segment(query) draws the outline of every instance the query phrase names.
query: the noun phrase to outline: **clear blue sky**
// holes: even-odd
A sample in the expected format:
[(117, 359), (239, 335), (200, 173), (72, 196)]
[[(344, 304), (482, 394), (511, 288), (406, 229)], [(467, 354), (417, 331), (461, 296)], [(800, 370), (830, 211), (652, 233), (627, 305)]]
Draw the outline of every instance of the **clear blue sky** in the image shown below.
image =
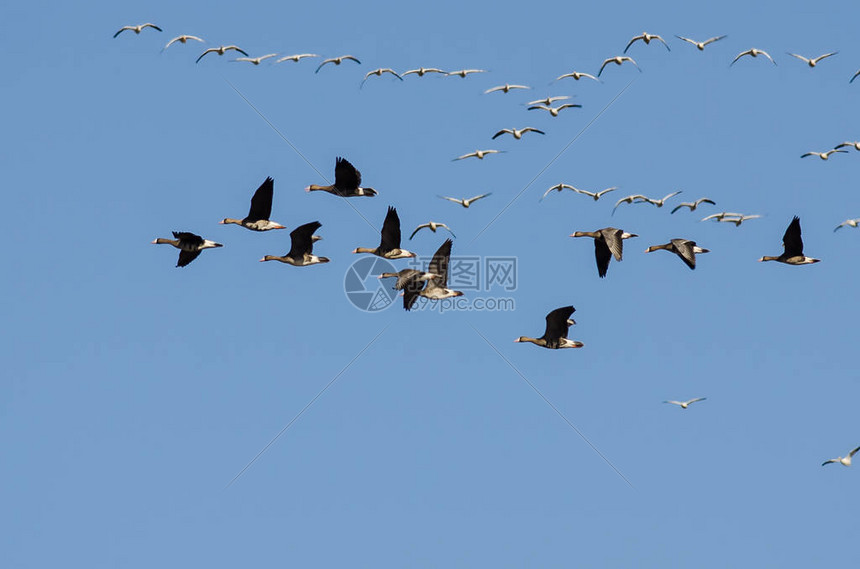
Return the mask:
[[(856, 542), (858, 469), (819, 464), (858, 445), (857, 293), (860, 232), (835, 225), (860, 213), (856, 183), (860, 153), (800, 160), (800, 154), (860, 138), (860, 82), (847, 83), (860, 66), (856, 5), (733, 1), (706, 10), (686, 2), (652, 2), (636, 7), (506, 3), (255, 3), (98, 2), (85, 6), (21, 3), (6, 8), (0, 27), (5, 57), (0, 172), (5, 217), (0, 445), (0, 551), (7, 567), (644, 567), (815, 567)], [(397, 206), (406, 237), (419, 222), (444, 221), (455, 230), (454, 255), (516, 256), (519, 269), (514, 312), (360, 312), (349, 303), (342, 285), (356, 246), (375, 246), (387, 205)], [(245, 215), (251, 193), (267, 175), (275, 179), (273, 219), (291, 227), (319, 219), (327, 265), (300, 269), (257, 259), (289, 250), (287, 230), (260, 234), (216, 222)], [(330, 56), (353, 54), (363, 62), (314, 71), (318, 60), (255, 67), (212, 55), (194, 64), (204, 45), (163, 45), (183, 33), (241, 46), (251, 54), (312, 52)], [(519, 335), (542, 335), (546, 312), (569, 303), (577, 308), (572, 337), (586, 343), (582, 350), (550, 351), (511, 342)], [(330, 177), (338, 154), (352, 161), (380, 196), (349, 201), (301, 189)], [(637, 233), (605, 280), (597, 278), (591, 242), (566, 235), (609, 225)], [(807, 253), (824, 261), (805, 268), (755, 262), (759, 256), (780, 254), (782, 233), (793, 215), (801, 216)], [(573, 69), (592, 73), (642, 31), (661, 34), (672, 48), (637, 43), (629, 51), (643, 69), (608, 67), (601, 82), (552, 79)], [(149, 244), (173, 230), (189, 230), (226, 245), (177, 270), (175, 249)], [(718, 206), (669, 215), (670, 207), (624, 206), (610, 217), (614, 200), (635, 192), (658, 197), (681, 188), (684, 200), (710, 196)], [(491, 72), (466, 78), (372, 78), (359, 90), (363, 73), (382, 66), (401, 71), (420, 66), (485, 68)], [(674, 237), (691, 238), (710, 250), (693, 273), (670, 253), (642, 251)], [(584, 106), (553, 117), (524, 108), (530, 99), (559, 94)], [(231, 486), (235, 475), (351, 361), (335, 383)], [(490, 342), (631, 482), (632, 488), (486, 343)], [(621, 187), (598, 202), (570, 193), (539, 196), (559, 181), (592, 190)], [(739, 227), (698, 221), (722, 209), (764, 216)], [(429, 256), (445, 237), (425, 231), (403, 245)], [(498, 129), (529, 125), (548, 134), (489, 140)], [(435, 195), (469, 196), (489, 191), (494, 195), (465, 210)], [(767, 50), (779, 65), (748, 57), (729, 68), (733, 56), (751, 46)], [(729, 34), (701, 53), (673, 35), (701, 38)], [(784, 52), (812, 55), (840, 51), (812, 70)], [(112, 36), (120, 26), (148, 21), (165, 30)], [(481, 161), (450, 161), (477, 148), (508, 151)], [(231, 82), (307, 159), (306, 163), (227, 83)], [(504, 82), (530, 84), (529, 92), (481, 94)], [(555, 161), (556, 157), (633, 78), (630, 87)], [(683, 412), (663, 399), (709, 398)]]

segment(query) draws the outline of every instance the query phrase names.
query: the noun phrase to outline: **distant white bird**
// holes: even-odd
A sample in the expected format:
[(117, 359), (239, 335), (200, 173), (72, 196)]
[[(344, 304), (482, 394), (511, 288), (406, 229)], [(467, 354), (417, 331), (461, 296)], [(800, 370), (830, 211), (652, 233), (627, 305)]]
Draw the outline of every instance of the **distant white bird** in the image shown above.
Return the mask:
[(676, 35), (677, 38), (696, 46), (698, 50), (703, 51), (705, 47), (711, 43), (718, 41), (728, 36), (725, 35), (710, 38), (702, 42), (698, 42), (694, 40), (684, 37)]
[(858, 70), (852, 77), (849, 81), (849, 83), (853, 83), (854, 79), (856, 79), (859, 75), (860, 77), (860, 70)]
[(725, 211), (718, 213), (709, 215), (701, 219), (702, 222), (714, 219), (721, 222), (724, 218), (734, 217), (738, 218), (744, 215), (740, 213), (726, 212)]
[(694, 202), (682, 202), (671, 211), (672, 215), (673, 214), (680, 209), (684, 207), (688, 207), (691, 212), (696, 210), (698, 206), (704, 203), (715, 205), (715, 202), (708, 198), (703, 197), (699, 199)]
[(538, 134), (544, 135), (546, 133), (533, 127), (527, 127), (520, 129), (503, 129), (499, 131), (493, 135), (492, 140), (506, 133), (511, 134), (514, 138), (518, 140), (522, 138), (523, 134), (529, 132), (534, 132)]
[(610, 58), (606, 59), (601, 66), (597, 76), (599, 78), (607, 64), (614, 63), (619, 66), (628, 61), (631, 63), (641, 72), (641, 68), (639, 68), (638, 64), (631, 57), (625, 56), (617, 56)]
[(236, 51), (242, 54), (247, 57), (249, 55), (243, 50), (235, 45), (230, 45), (226, 46), (222, 45), (216, 48), (210, 48), (204, 51), (197, 59), (194, 63), (199, 63), (200, 60), (206, 55), (210, 53), (215, 53), (222, 57), (227, 51)]
[(594, 201), (598, 201), (604, 194), (617, 190), (617, 187), (611, 187), (595, 193), (575, 188), (572, 189), (577, 193), (585, 195), (592, 197)]
[(852, 147), (856, 150), (860, 151), (860, 143), (859, 141), (855, 141), (853, 142), (843, 142), (833, 148), (838, 149), (839, 149), (847, 147)]
[(643, 196), (641, 198), (637, 203), (648, 203), (654, 205), (659, 208), (663, 207), (665, 201), (670, 198), (683, 192), (680, 190), (669, 194), (660, 199), (653, 199)]
[(572, 78), (575, 80), (579, 81), (582, 77), (586, 77), (594, 80), (600, 82), (598, 78), (588, 73), (574, 71), (569, 73), (563, 74), (556, 78), (556, 81), (560, 80), (564, 78)]
[(440, 69), (436, 68), (427, 68), (421, 67), (416, 69), (406, 71), (401, 75), (404, 77), (408, 75), (415, 74), (422, 78), (426, 74), (430, 73), (434, 73), (445, 74), (446, 72)]
[(326, 59), (319, 65), (315, 72), (318, 73), (321, 68), (325, 65), (329, 63), (333, 63), (338, 66), (345, 61), (353, 61), (360, 65), (361, 63), (357, 58), (351, 55), (345, 55), (337, 57)]
[(166, 44), (162, 50), (163, 51), (170, 47), (173, 43), (178, 42), (185, 44), (188, 40), (192, 40), (204, 43), (206, 42), (203, 39), (196, 36), (190, 35), (181, 35), (172, 39)]
[(388, 73), (393, 75), (402, 81), (403, 77), (390, 68), (378, 68), (378, 69), (368, 72), (365, 76), (360, 85), (360, 88), (362, 88), (365, 82), (372, 76), (377, 76), (381, 77), (383, 73)]
[(805, 62), (811, 68), (815, 67), (819, 61), (837, 54), (839, 52), (833, 52), (824, 54), (819, 56), (815, 58), (807, 58), (803, 56), (794, 53), (786, 52), (789, 55), (799, 59)]
[(121, 33), (126, 30), (133, 31), (137, 34), (140, 34), (143, 29), (148, 28), (153, 28), (159, 32), (163, 32), (161, 28), (151, 23), (145, 23), (140, 25), (132, 25), (124, 26), (114, 34), (113, 38), (116, 38)]
[(707, 397), (703, 397), (699, 398), (696, 398), (689, 400), (681, 402), (681, 401), (668, 400), (663, 402), (664, 403), (671, 404), (679, 406), (683, 409), (687, 409), (689, 405), (696, 402), (705, 400)]
[(801, 155), (801, 158), (812, 156), (816, 156), (823, 160), (828, 160), (831, 154), (838, 153), (849, 153), (845, 150), (839, 149), (832, 149), (825, 152), (808, 152)]
[(560, 111), (566, 108), (582, 108), (582, 105), (578, 104), (566, 103), (556, 107), (541, 105), (537, 105), (529, 106), (527, 110), (544, 110), (549, 112), (552, 117), (557, 117)]
[(860, 450), (860, 446), (850, 451), (846, 457), (839, 457), (825, 461), (822, 466), (832, 463), (839, 463), (847, 467), (851, 466), (853, 456)]
[(320, 57), (318, 54), (305, 53), (301, 54), (296, 54), (282, 57), (278, 59), (275, 63), (281, 63), (287, 61), (299, 62), (301, 59), (315, 57)]
[(732, 223), (739, 227), (744, 221), (752, 219), (756, 219), (761, 218), (761, 215), (756, 214), (752, 215), (742, 215), (735, 217), (725, 216), (717, 221), (727, 223)]
[(279, 54), (273, 53), (254, 58), (246, 57), (242, 57), (234, 59), (233, 61), (238, 62), (248, 62), (254, 64), (255, 66), (260, 64), (264, 60), (277, 56)]
[(736, 62), (743, 56), (750, 56), (754, 58), (760, 56), (758, 55), (763, 55), (775, 65), (777, 64), (768, 53), (762, 50), (760, 50), (753, 48), (746, 51), (739, 53), (735, 58), (730, 65), (731, 67)]
[(625, 49), (623, 53), (627, 53), (630, 47), (637, 41), (641, 40), (647, 45), (653, 40), (657, 40), (661, 42), (667, 49), (667, 50), (671, 51), (667, 43), (663, 39), (660, 35), (654, 35), (643, 32), (642, 34), (634, 37), (630, 40)]
[(500, 91), (504, 93), (508, 93), (509, 91), (517, 89), (531, 89), (531, 87), (522, 85), (510, 84), (504, 84), (504, 85), (493, 87), (485, 91), (484, 94), (488, 94), (493, 92)]
[(537, 105), (544, 105), (549, 106), (553, 103), (557, 101), (563, 100), (567, 100), (571, 98), (570, 96), (548, 96), (547, 98), (531, 101), (526, 104), (530, 106)]
[(473, 152), (459, 156), (452, 161), (462, 160), (468, 158), (474, 157), (482, 160), (487, 154), (503, 153), (503, 151), (492, 149), (486, 150), (477, 150)]
[(623, 198), (617, 201), (612, 211), (612, 215), (614, 215), (616, 209), (623, 203), (632, 204), (636, 200), (640, 199), (644, 200), (647, 199), (645, 196), (638, 194), (636, 195), (631, 195)]
[(561, 192), (565, 189), (572, 190), (576, 192), (579, 191), (574, 186), (564, 183), (560, 183), (548, 188), (539, 201), (542, 201), (549, 194), (553, 191)]
[(854, 228), (857, 228), (860, 223), (860, 218), (853, 219), (849, 219), (843, 222), (834, 229), (834, 233), (841, 228), (846, 226)]
[(489, 196), (492, 192), (465, 199), (460, 199), (451, 197), (441, 196), (437, 196), (439, 197), (458, 204), (463, 206), (464, 208), (468, 208), (476, 201), (485, 197)]
[(430, 221), (430, 222), (422, 224), (416, 227), (416, 228), (410, 236), (410, 241), (422, 228), (428, 228), (435, 233), (439, 227), (441, 227), (449, 231), (452, 236), (456, 237), (451, 230), (446, 224)]
[(476, 73), (483, 73), (487, 70), (479, 69), (463, 69), (461, 70), (448, 72), (444, 75), (449, 76), (458, 76), (464, 79), (468, 75)]

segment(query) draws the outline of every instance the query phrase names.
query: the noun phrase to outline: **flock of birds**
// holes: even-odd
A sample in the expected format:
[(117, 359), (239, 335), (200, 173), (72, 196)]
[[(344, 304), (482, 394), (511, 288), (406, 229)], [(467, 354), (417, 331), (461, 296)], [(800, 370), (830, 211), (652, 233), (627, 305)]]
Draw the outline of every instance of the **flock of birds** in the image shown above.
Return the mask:
[[(463, 292), (450, 289), (447, 285), (452, 242), (448, 237), (435, 252), (425, 271), (409, 268), (379, 275), (379, 279), (394, 278), (394, 289), (400, 290), (405, 310), (410, 310), (419, 297), (436, 300), (462, 296)], [(568, 338), (570, 327), (576, 324), (571, 317), (575, 310), (572, 305), (553, 309), (545, 316), (545, 333), (539, 338), (520, 336), (514, 342), (529, 343), (548, 349), (583, 348), (582, 342)], [(291, 248), (284, 256), (267, 255), (259, 261), (277, 261), (298, 267), (326, 263), (331, 259), (313, 254), (314, 243), (322, 239), (316, 232), (322, 225), (318, 220), (297, 227), (290, 232)], [(569, 236), (593, 238), (598, 277), (606, 277), (611, 258), (622, 261), (624, 240), (639, 237), (612, 226), (591, 231), (577, 231)], [(275, 181), (269, 176), (253, 194), (248, 215), (241, 219), (224, 218), (220, 224), (234, 224), (259, 232), (287, 228), (270, 219)], [(334, 183), (326, 186), (312, 184), (305, 188), (306, 192), (323, 191), (342, 198), (378, 196), (376, 189), (361, 186), (361, 174), (348, 160), (337, 157)], [(380, 242), (377, 247), (355, 247), (354, 254), (371, 254), (390, 260), (413, 258), (418, 255), (401, 247), (401, 227), (396, 208), (389, 206), (382, 226)], [(794, 216), (783, 235), (783, 251), (778, 255), (760, 257), (759, 262), (774, 261), (794, 266), (814, 264), (820, 261), (804, 254), (799, 217)], [(574, 70), (558, 76), (556, 81), (570, 78), (579, 81), (584, 78), (598, 82), (608, 66), (629, 64), (642, 72), (637, 62), (626, 53), (638, 42), (648, 45), (655, 41), (671, 52), (670, 46), (660, 35), (643, 33), (630, 39), (621, 55), (604, 59), (596, 75)], [(184, 267), (197, 258), (203, 250), (224, 246), (190, 232), (173, 232), (174, 239), (157, 238), (153, 244), (168, 244), (180, 250), (177, 267)], [(236, 44), (206, 48), (196, 59), (196, 64), (209, 54), (222, 56), (231, 51), (243, 55), (231, 61), (258, 64), (270, 59), (276, 64), (321, 57), (317, 54), (305, 53), (282, 56), (274, 52), (253, 58)], [(380, 67), (366, 73), (358, 88), (362, 88), (369, 78), (389, 75), (401, 81), (410, 74), (420, 78), (429, 75), (465, 77), (488, 72), (483, 69), (466, 69), (447, 71), (432, 67), (420, 67), (399, 73), (393, 69)], [(666, 243), (649, 246), (645, 253), (661, 250), (672, 252), (692, 271), (696, 266), (696, 256), (710, 252), (691, 239), (673, 238)], [(569, 100), (570, 96), (550, 96), (527, 103), (527, 110), (542, 110), (557, 118), (562, 110), (580, 108), (582, 105), (566, 102), (554, 107), (556, 102)], [(612, 216), (619, 206), (626, 204), (649, 204), (661, 209), (670, 200), (682, 192), (678, 190), (658, 199), (636, 194), (619, 199), (612, 210)], [(847, 154), (850, 148), (860, 152), (860, 141), (845, 141), (825, 151), (812, 151), (802, 154), (801, 158), (815, 156), (825, 161), (835, 154)], [(547, 189), (541, 200), (553, 192), (571, 191), (598, 200), (619, 188), (613, 186), (593, 193), (561, 182)], [(744, 222), (762, 216), (724, 211), (706, 216), (701, 220), (731, 223), (738, 227)], [(492, 136), (493, 140), (508, 134), (517, 141), (529, 133), (544, 135), (544, 131), (528, 126), (500, 129)], [(746, 57), (753, 59), (760, 57), (778, 65), (770, 54), (756, 47), (737, 53), (729, 67)], [(339, 66), (348, 61), (360, 66), (361, 61), (352, 54), (323, 59), (316, 69), (317, 74), (327, 65)], [(672, 215), (686, 207), (692, 213), (704, 204), (716, 205), (715, 200), (702, 196), (694, 201), (677, 203), (671, 211)], [(811, 57), (786, 52), (813, 69), (824, 60), (836, 56), (838, 51)], [(720, 35), (701, 41), (681, 36), (675, 37), (701, 51), (728, 36)], [(506, 152), (498, 149), (483, 149), (460, 155), (452, 160), (479, 159)], [(526, 85), (505, 83), (485, 90), (483, 94), (500, 93), (532, 89)], [(417, 226), (409, 237), (410, 241), (422, 229), (430, 229), (434, 233), (441, 227), (455, 237), (449, 226), (440, 222), (430, 221)], [(439, 197), (467, 208), (492, 194), (486, 193), (469, 198)], [(161, 28), (151, 23), (121, 27), (114, 35), (114, 39), (127, 30), (138, 34), (148, 28), (161, 33)], [(162, 51), (178, 43), (205, 42), (201, 37), (190, 35), (180, 35), (167, 42)], [(838, 463), (849, 467), (858, 446), (845, 456), (825, 461), (823, 465)], [(663, 402), (687, 409), (692, 404), (707, 399), (700, 397), (684, 401), (667, 400)], [(833, 231), (845, 227), (857, 228), (860, 222), (858, 218), (841, 222)], [(849, 80), (851, 84), (860, 74), (859, 69)]]

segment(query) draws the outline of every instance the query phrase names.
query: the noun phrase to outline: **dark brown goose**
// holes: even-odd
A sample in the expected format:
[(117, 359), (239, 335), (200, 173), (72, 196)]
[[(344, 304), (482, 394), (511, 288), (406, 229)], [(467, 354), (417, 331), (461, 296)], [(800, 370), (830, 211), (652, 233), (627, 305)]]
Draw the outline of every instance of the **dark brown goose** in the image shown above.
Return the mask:
[(567, 338), (569, 327), (576, 322), (570, 318), (575, 310), (573, 306), (566, 306), (551, 311), (546, 317), (546, 327), (544, 335), (539, 338), (533, 338), (522, 336), (516, 339), (515, 342), (529, 342), (548, 349), (575, 348), (580, 348), (584, 346), (582, 342), (571, 340)]
[(158, 238), (152, 241), (152, 244), (169, 244), (180, 250), (178, 261), (176, 267), (183, 267), (187, 265), (197, 258), (204, 249), (221, 247), (224, 245), (212, 241), (203, 239), (201, 236), (188, 232), (177, 232), (172, 232), (174, 239)]
[(760, 262), (769, 261), (776, 261), (791, 265), (800, 265), (811, 264), (819, 262), (821, 260), (805, 256), (803, 252), (803, 244), (801, 236), (801, 229), (799, 217), (794, 216), (783, 236), (783, 242), (784, 252), (778, 256), (764, 256), (759, 259)]
[(623, 230), (610, 227), (590, 232), (578, 231), (570, 235), (570, 237), (591, 237), (594, 239), (595, 255), (599, 276), (603, 279), (606, 275), (611, 258), (614, 256), (617, 261), (621, 262), (623, 251), (623, 240), (629, 238), (638, 237), (638, 235), (624, 232)]
[(285, 226), (269, 220), (272, 208), (273, 194), (273, 178), (267, 177), (265, 181), (258, 187), (251, 200), (251, 205), (248, 215), (243, 219), (224, 218), (219, 224), (236, 224), (254, 231), (264, 231), (276, 229), (285, 229)]
[(400, 220), (395, 207), (389, 206), (388, 211), (381, 232), (381, 240), (380, 245), (376, 248), (371, 248), (359, 247), (353, 250), (353, 253), (370, 253), (388, 259), (398, 259), (411, 257), (415, 257), (416, 254), (400, 248), (401, 238)]
[(671, 239), (669, 243), (660, 245), (655, 245), (648, 248), (645, 252), (648, 253), (658, 250), (666, 250), (674, 253), (679, 256), (691, 270), (695, 270), (696, 261), (695, 254), (708, 253), (709, 250), (698, 247), (693, 240), (677, 239)]
[(295, 266), (306, 266), (329, 262), (329, 258), (313, 255), (313, 243), (322, 238), (313, 234), (322, 225), (317, 220), (298, 227), (290, 233), (291, 243), (291, 250), (283, 257), (268, 255), (259, 260), (260, 262), (269, 261), (278, 261)]
[(423, 279), (415, 277), (406, 282), (403, 288), (404, 310), (410, 310), (419, 296), (432, 300), (440, 300), (454, 297), (463, 296), (462, 292), (447, 288), (448, 270), (452, 243), (452, 239), (447, 239), (438, 249), (431, 260), (428, 267), (428, 273), (434, 276), (426, 280), (426, 285)]
[(377, 191), (372, 188), (364, 188), (360, 187), (361, 181), (361, 174), (350, 162), (343, 158), (337, 156), (335, 171), (335, 181), (333, 185), (326, 186), (310, 185), (305, 188), (306, 192), (315, 191), (324, 191), (342, 197), (371, 196), (377, 196)]

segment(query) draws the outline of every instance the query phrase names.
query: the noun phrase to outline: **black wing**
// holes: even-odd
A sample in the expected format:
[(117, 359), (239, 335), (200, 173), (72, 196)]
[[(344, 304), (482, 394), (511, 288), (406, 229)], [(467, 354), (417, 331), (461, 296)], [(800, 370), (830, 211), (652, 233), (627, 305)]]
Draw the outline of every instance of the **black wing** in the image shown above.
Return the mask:
[(787, 257), (803, 256), (803, 245), (801, 235), (801, 229), (799, 217), (795, 216), (789, 225), (783, 237), (784, 252)]
[(408, 311), (411, 309), (425, 285), (425, 281), (414, 278), (403, 287), (404, 309)]
[(574, 306), (568, 306), (555, 309), (546, 315), (546, 328), (543, 339), (547, 341), (547, 347), (550, 347), (550, 344), (557, 344), (559, 339), (567, 337), (569, 326), (568, 321), (575, 310)]
[(606, 276), (608, 268), (612, 255), (612, 253), (606, 242), (605, 238), (602, 236), (594, 239), (595, 253), (596, 260), (599, 276), (602, 278)]
[(361, 174), (349, 161), (341, 157), (337, 157), (336, 162), (334, 186), (341, 192), (353, 192), (361, 185)]
[(379, 248), (379, 253), (383, 254), (389, 251), (400, 248), (401, 240), (400, 220), (395, 207), (389, 206), (387, 214), (385, 218), (381, 232), (381, 242)]
[(287, 256), (295, 260), (301, 259), (306, 254), (312, 253), (312, 237), (314, 232), (321, 227), (321, 222), (315, 221), (299, 226), (290, 233), (291, 243), (291, 248)]
[[(194, 234), (190, 232), (178, 232), (174, 231), (173, 234), (174, 238), (179, 239), (183, 243), (190, 245), (203, 245), (204, 240), (201, 236)], [(188, 261), (189, 263), (193, 258)]]
[(452, 244), (452, 240), (449, 238), (441, 245), (434, 255), (429, 264), (428, 268), (428, 272), (434, 274), (439, 275), (439, 278), (435, 278), (428, 281), (428, 286), (437, 286), (443, 288), (447, 288), (447, 284), (449, 261)]
[(249, 212), (246, 220), (252, 222), (262, 220), (269, 220), (271, 212), (273, 197), (273, 178), (267, 177), (265, 181), (258, 188), (252, 198)]
[(199, 256), (202, 250), (189, 251), (187, 250), (181, 250), (178, 258), (177, 267), (184, 267), (189, 264), (195, 259)]

